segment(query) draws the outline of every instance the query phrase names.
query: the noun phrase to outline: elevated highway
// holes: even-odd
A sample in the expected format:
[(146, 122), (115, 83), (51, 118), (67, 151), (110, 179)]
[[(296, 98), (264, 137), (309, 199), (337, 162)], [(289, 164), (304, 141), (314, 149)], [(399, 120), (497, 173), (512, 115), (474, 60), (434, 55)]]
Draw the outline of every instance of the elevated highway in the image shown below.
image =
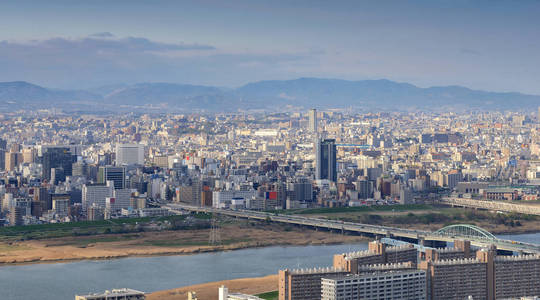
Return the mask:
[(480, 209), (514, 213), (518, 213), (536, 215), (540, 215), (540, 205), (522, 204), (517, 204), (500, 201), (478, 200), (474, 199), (451, 197), (444, 197), (439, 200), (440, 204), (462, 207)]
[(225, 215), (233, 217), (269, 221), (332, 230), (392, 238), (414, 240), (421, 244), (425, 245), (436, 244), (436, 242), (452, 242), (457, 239), (465, 239), (470, 240), (472, 245), (479, 247), (487, 247), (493, 244), (500, 250), (527, 253), (540, 253), (540, 245), (500, 239), (496, 238), (482, 230), (474, 226), (468, 225), (455, 225), (448, 228), (444, 228), (435, 232), (402, 228), (365, 224), (306, 217), (294, 215), (277, 214), (245, 210), (226, 210), (207, 207), (199, 207), (180, 204), (170, 204), (163, 206), (173, 212), (180, 212), (184, 211), (214, 213)]

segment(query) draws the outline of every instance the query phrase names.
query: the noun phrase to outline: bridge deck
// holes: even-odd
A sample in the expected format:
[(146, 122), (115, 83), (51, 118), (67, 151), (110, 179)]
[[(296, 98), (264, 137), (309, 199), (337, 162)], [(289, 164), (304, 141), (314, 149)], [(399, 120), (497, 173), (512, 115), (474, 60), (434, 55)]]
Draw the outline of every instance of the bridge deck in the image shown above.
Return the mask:
[(540, 245), (526, 243), (500, 239), (492, 239), (468, 236), (459, 236), (427, 231), (365, 224), (323, 219), (313, 218), (291, 215), (276, 214), (244, 210), (227, 210), (204, 207), (198, 207), (179, 204), (170, 204), (165, 207), (173, 211), (184, 210), (197, 212), (216, 213), (236, 217), (261, 220), (267, 220), (284, 223), (336, 230), (366, 234), (370, 234), (385, 237), (398, 237), (430, 241), (441, 241), (452, 242), (457, 239), (466, 239), (470, 240), (472, 245), (480, 247), (486, 247), (493, 244), (499, 249), (504, 250), (527, 253), (540, 253)]
[(448, 197), (444, 197), (438, 201), (442, 204), (463, 207), (491, 210), (507, 212), (511, 212), (534, 215), (540, 215), (540, 205), (520, 204), (511, 203), (500, 201), (481, 200), (464, 198)]

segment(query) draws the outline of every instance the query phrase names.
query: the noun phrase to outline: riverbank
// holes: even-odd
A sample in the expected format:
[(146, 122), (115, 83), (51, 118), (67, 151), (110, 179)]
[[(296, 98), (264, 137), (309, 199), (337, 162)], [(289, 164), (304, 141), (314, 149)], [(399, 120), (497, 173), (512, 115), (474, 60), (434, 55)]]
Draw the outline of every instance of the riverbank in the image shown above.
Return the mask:
[(313, 245), (351, 243), (368, 240), (364, 237), (343, 235), (324, 231), (307, 230), (295, 227), (275, 224), (244, 222), (224, 225), (220, 230), (221, 242), (215, 245), (209, 245), (210, 230), (206, 229), (118, 234), (105, 234), (89, 236), (66, 237), (40, 240), (34, 240), (0, 243), (0, 264), (6, 265), (13, 264), (46, 263), (63, 262), (83, 260), (109, 259), (136, 256), (150, 256), (179, 255), (232, 250), (248, 248), (281, 245)]
[[(224, 218), (221, 222), (220, 241), (215, 244), (209, 244), (210, 228), (188, 229), (115, 233), (111, 230), (128, 229), (124, 223), (92, 223), (86, 228), (71, 228), (80, 224), (51, 224), (59, 228), (49, 229), (46, 236), (38, 227), (26, 233), (26, 227), (5, 228), (8, 230), (18, 229), (0, 240), (0, 265), (38, 263), (49, 263), (88, 260), (110, 259), (137, 256), (158, 256), (191, 254), (280, 245), (314, 245), (351, 243), (370, 240), (364, 237), (307, 229), (285, 224)], [(462, 223), (475, 224), (494, 234), (512, 234), (535, 233), (540, 231), (540, 218), (520, 215), (505, 215), (461, 209), (422, 206), (418, 207), (399, 207), (394, 211), (373, 211), (365, 208), (361, 210), (353, 208), (345, 209), (321, 209), (308, 211), (305, 216), (396, 227), (406, 226), (412, 229), (435, 231), (449, 224)], [(113, 233), (81, 235), (84, 229), (100, 232), (108, 231)], [(180, 215), (178, 220), (174, 218), (166, 221), (181, 221), (186, 218)], [(96, 224), (107, 228), (97, 228)], [(209, 216), (195, 215), (200, 218)], [(48, 237), (58, 235), (61, 237)]]
[(231, 293), (259, 294), (267, 292), (276, 291), (278, 288), (278, 275), (269, 275), (269, 276), (253, 278), (245, 278), (213, 282), (189, 286), (168, 290), (155, 292), (147, 295), (147, 300), (183, 300), (187, 299), (187, 293), (195, 290), (198, 300), (218, 300), (218, 289), (221, 285), (225, 285)]

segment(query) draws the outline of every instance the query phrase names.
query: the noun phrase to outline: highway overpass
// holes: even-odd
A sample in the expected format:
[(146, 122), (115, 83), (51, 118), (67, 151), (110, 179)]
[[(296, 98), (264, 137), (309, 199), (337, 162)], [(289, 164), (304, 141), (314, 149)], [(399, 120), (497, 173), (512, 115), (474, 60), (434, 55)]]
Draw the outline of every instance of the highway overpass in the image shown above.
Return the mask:
[(464, 198), (450, 197), (444, 197), (439, 200), (439, 204), (462, 207), (488, 210), (506, 212), (527, 214), (536, 215), (540, 215), (540, 205), (525, 204), (518, 204), (500, 201), (480, 200)]
[(334, 230), (374, 236), (410, 240), (414, 240), (421, 244), (428, 246), (437, 244), (437, 242), (452, 242), (457, 239), (465, 239), (470, 240), (472, 245), (479, 247), (487, 247), (493, 244), (500, 250), (527, 253), (540, 253), (540, 245), (500, 239), (495, 237), (484, 230), (475, 226), (469, 225), (457, 225), (446, 227), (435, 232), (402, 228), (347, 222), (340, 221), (306, 217), (295, 215), (278, 214), (245, 210), (226, 210), (207, 207), (199, 207), (180, 204), (170, 204), (162, 206), (174, 212), (188, 211), (195, 212), (215, 213), (240, 218), (259, 220), (263, 220), (330, 230)]

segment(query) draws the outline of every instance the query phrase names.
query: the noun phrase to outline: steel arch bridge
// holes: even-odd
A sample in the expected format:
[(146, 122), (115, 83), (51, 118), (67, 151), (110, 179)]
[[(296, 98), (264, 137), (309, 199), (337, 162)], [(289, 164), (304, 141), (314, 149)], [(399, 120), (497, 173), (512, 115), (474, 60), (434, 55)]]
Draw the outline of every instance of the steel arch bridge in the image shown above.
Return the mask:
[(499, 239), (486, 230), (474, 225), (464, 224), (456, 224), (454, 225), (450, 225), (433, 232), (437, 234), (448, 235), (459, 237), (479, 238), (484, 239), (495, 240)]

